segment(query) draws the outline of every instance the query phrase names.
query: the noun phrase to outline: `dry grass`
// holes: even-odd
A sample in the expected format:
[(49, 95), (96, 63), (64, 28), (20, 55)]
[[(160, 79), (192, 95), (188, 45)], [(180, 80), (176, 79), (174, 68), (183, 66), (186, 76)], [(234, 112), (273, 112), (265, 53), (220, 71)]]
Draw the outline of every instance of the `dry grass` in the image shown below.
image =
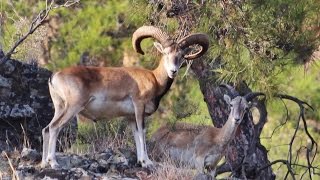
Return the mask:
[(11, 176), (13, 180), (19, 179), (18, 174), (17, 176), (16, 170), (13, 165), (11, 160), (6, 152), (4, 152), (4, 154), (7, 159), (8, 163), (10, 167), (10, 170), (12, 174)]
[(20, 152), (19, 151), (15, 149), (14, 151), (8, 152), (2, 151), (0, 157), (0, 180), (5, 179), (19, 180), (19, 175), (17, 172), (16, 168), (19, 161)]
[[(14, 58), (18, 59), (22, 59), (28, 62), (34, 62), (42, 56), (43, 52), (43, 42), (47, 36), (48, 28), (47, 26), (41, 26), (22, 43), (18, 47), (14, 53)], [(11, 5), (12, 11), (13, 11), (12, 16), (5, 18), (0, 14), (0, 25), (5, 27), (7, 23), (10, 24), (12, 21), (13, 30), (11, 29), (3, 39), (4, 49), (9, 49), (22, 37), (28, 32), (31, 24), (32, 18), (25, 17), (19, 14), (14, 5)], [(5, 10), (4, 14), (9, 14)], [(6, 29), (11, 27), (9, 26)]]
[[(16, 169), (19, 162), (20, 154), (19, 150), (15, 149), (12, 151), (8, 151), (10, 152), (2, 151), (1, 153), (0, 162), (0, 180), (7, 179), (17, 180), (21, 179), (18, 174)], [(27, 136), (25, 129), (21, 123), (21, 127), (23, 135), (23, 148), (31, 148), (30, 144), (29, 139)], [(7, 141), (10, 141), (8, 138)], [(4, 172), (2, 171), (3, 169), (4, 171)]]
[[(46, 36), (47, 31), (47, 27), (45, 26), (41, 26), (33, 33), (35, 34), (30, 35), (18, 48), (17, 54), (15, 54), (16, 58), (21, 59), (23, 59), (29, 62), (35, 61), (40, 58), (43, 52), (42, 51), (42, 44)], [(27, 29), (31, 23), (30, 20), (24, 17), (19, 17), (19, 19), (18, 20), (14, 22), (14, 25), (16, 30), (16, 34), (19, 38), (20, 37), (29, 29)]]
[(177, 164), (170, 159), (168, 158), (166, 158), (161, 160), (162, 162), (159, 163), (159, 166), (156, 171), (152, 174), (151, 179), (158, 180), (166, 179), (175, 180), (179, 180), (181, 179), (186, 180), (192, 180), (196, 172), (195, 170), (190, 169), (190, 167), (186, 166), (177, 166)]
[[(127, 122), (120, 120), (116, 120), (114, 121), (93, 123), (91, 122), (83, 122), (79, 124), (78, 138), (75, 144), (70, 148), (66, 151), (78, 154), (93, 154), (104, 150), (110, 148), (114, 150), (121, 148), (129, 149), (136, 152), (135, 145), (130, 127), (127, 127)], [(196, 172), (196, 171), (185, 165), (176, 164), (173, 160), (168, 157), (169, 156), (164, 155), (157, 164), (157, 170), (151, 174), (147, 175), (144, 171), (137, 175), (140, 179), (157, 180), (168, 179), (173, 180), (177, 179), (177, 180), (181, 179), (188, 180), (193, 178)], [(156, 157), (154, 153), (151, 151), (148, 153), (151, 158)]]
[[(120, 149), (118, 148), (128, 149), (134, 152), (136, 151), (136, 149), (131, 130), (127, 125), (125, 121), (118, 120), (120, 121), (104, 122), (94, 123), (88, 122), (84, 123), (80, 123), (79, 128), (78, 134), (78, 138), (74, 144), (70, 147), (63, 147), (64, 152), (74, 153), (79, 154), (86, 154), (93, 155), (96, 153), (101, 152), (109, 148), (115, 150)], [(161, 180), (163, 179), (178, 180), (182, 179), (187, 180), (192, 179), (197, 171), (185, 165), (178, 164), (176, 163), (166, 155), (163, 155), (157, 164), (157, 168), (153, 173), (149, 174), (144, 171), (140, 171), (135, 174), (140, 178), (138, 179), (149, 180)], [(10, 176), (14, 179), (19, 179), (18, 175), (15, 168), (15, 163), (11, 160), (16, 158), (10, 155), (3, 154), (3, 158), (7, 161), (8, 168), (7, 166), (8, 172), (5, 174), (0, 171), (0, 180), (9, 176)], [(26, 135), (24, 141), (24, 146), (26, 147), (30, 146)], [(153, 160), (156, 156), (155, 152), (151, 151), (150, 150), (149, 155)], [(20, 154), (17, 150), (15, 154), (20, 155)]]

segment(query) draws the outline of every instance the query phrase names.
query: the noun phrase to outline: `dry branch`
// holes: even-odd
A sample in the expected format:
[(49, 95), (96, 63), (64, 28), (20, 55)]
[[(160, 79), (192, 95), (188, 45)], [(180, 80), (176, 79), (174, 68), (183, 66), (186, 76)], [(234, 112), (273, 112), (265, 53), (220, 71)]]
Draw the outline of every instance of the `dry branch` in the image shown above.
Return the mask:
[[(293, 166), (297, 166), (301, 167), (306, 168), (305, 172), (301, 175), (301, 180), (308, 171), (309, 177), (309, 179), (312, 179), (312, 174), (316, 174), (315, 170), (319, 170), (319, 168), (313, 165), (313, 162), (317, 153), (318, 149), (318, 147), (317, 143), (308, 131), (305, 116), (305, 112), (306, 108), (311, 108), (309, 109), (314, 110), (312, 106), (306, 102), (303, 101), (295, 97), (288, 95), (280, 94), (276, 94), (275, 97), (280, 98), (284, 104), (284, 105), (286, 109), (286, 117), (285, 122), (281, 123), (280, 126), (283, 126), (288, 121), (288, 117), (289, 115), (287, 107), (284, 101), (282, 100), (289, 100), (294, 102), (298, 105), (300, 110), (295, 129), (294, 133), (290, 141), (289, 145), (289, 149), (287, 161), (282, 159), (276, 160), (263, 167), (258, 170), (258, 174), (259, 173), (264, 169), (268, 167), (278, 163), (282, 163), (286, 165), (287, 169), (287, 172), (285, 176), (285, 179), (287, 179), (289, 175), (293, 178), (291, 179), (296, 179), (295, 177), (294, 170)], [(301, 120), (302, 120), (304, 127), (305, 134), (307, 135), (311, 142), (311, 145), (308, 147), (301, 146), (299, 150), (299, 151), (303, 148), (307, 148), (306, 157), (308, 164), (307, 166), (303, 165), (297, 163), (298, 157), (298, 152), (295, 158), (293, 158), (293, 144), (296, 137), (299, 126)], [(314, 155), (310, 155), (314, 151)], [(277, 129), (280, 127), (278, 126), (275, 128)], [(273, 134), (275, 130), (271, 133)]]
[(0, 55), (0, 65), (4, 63), (9, 59), (11, 58), (12, 54), (14, 54), (17, 47), (27, 39), (27, 37), (35, 32), (45, 21), (49, 14), (52, 9), (55, 9), (63, 7), (69, 7), (75, 4), (80, 2), (80, 0), (68, 0), (63, 4), (59, 5), (55, 4), (55, 1), (53, 0), (49, 2), (46, 0), (46, 5), (45, 9), (41, 10), (38, 14), (32, 21), (29, 27), (29, 28), (28, 32), (18, 39), (18, 41), (16, 41), (10, 50), (2, 57)]

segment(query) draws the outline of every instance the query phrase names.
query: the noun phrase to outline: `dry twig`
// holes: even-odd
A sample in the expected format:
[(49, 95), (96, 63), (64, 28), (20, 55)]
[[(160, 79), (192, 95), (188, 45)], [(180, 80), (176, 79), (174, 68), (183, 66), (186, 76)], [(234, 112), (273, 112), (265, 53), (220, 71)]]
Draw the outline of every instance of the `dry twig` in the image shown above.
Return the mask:
[[(309, 176), (309, 179), (312, 179), (312, 174), (317, 174), (315, 170), (320, 170), (318, 167), (313, 165), (313, 162), (317, 153), (318, 149), (318, 147), (317, 143), (308, 131), (305, 116), (305, 112), (306, 108), (311, 108), (309, 109), (314, 110), (311, 105), (295, 97), (288, 95), (281, 94), (277, 94), (274, 96), (279, 98), (283, 101), (283, 100), (289, 100), (294, 102), (298, 105), (300, 110), (299, 115), (297, 121), (298, 121), (293, 135), (290, 141), (289, 145), (289, 149), (288, 156), (287, 160), (282, 159), (276, 160), (270, 163), (265, 166), (258, 169), (258, 174), (264, 169), (268, 167), (278, 163), (282, 163), (286, 165), (287, 167), (287, 172), (285, 176), (286, 180), (290, 174), (292, 179), (296, 179), (295, 177), (294, 168), (292, 167), (296, 166), (301, 167), (306, 169), (304, 173), (302, 174), (300, 178), (303, 179), (304, 175), (308, 172)], [(297, 164), (298, 156), (298, 152), (295, 158), (293, 158), (293, 143), (294, 143), (301, 120), (302, 120), (304, 127), (305, 134), (307, 135), (311, 142), (311, 145), (308, 147), (300, 147), (299, 151), (303, 148), (307, 149), (306, 153), (306, 157), (308, 165), (307, 166), (299, 164)], [(288, 118), (288, 111), (287, 107), (284, 102), (283, 102), (287, 113), (286, 121), (280, 124), (282, 125), (279, 126), (282, 126), (287, 122)], [(311, 155), (312, 152), (315, 152), (314, 155)]]
[(75, 4), (80, 2), (80, 0), (67, 0), (64, 4), (60, 5), (55, 4), (55, 1), (53, 0), (50, 1), (46, 0), (46, 8), (40, 11), (38, 15), (33, 19), (29, 27), (29, 28), (28, 32), (21, 37), (20, 37), (18, 41), (16, 41), (10, 50), (2, 57), (0, 57), (0, 65), (4, 63), (11, 58), (12, 54), (14, 54), (17, 47), (27, 39), (27, 37), (35, 32), (45, 21), (49, 14), (52, 9), (55, 9), (63, 7), (69, 7)]

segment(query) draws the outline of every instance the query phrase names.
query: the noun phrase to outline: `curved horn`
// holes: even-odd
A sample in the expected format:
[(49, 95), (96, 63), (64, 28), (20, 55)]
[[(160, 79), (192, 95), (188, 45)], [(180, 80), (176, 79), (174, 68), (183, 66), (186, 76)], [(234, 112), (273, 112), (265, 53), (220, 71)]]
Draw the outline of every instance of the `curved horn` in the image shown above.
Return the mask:
[(161, 44), (164, 48), (169, 46), (172, 45), (173, 41), (171, 39), (165, 32), (158, 28), (153, 26), (143, 26), (139, 28), (133, 33), (132, 40), (132, 44), (135, 51), (143, 55), (145, 54), (141, 48), (141, 42), (143, 39), (152, 37), (153, 38), (160, 42)]
[(265, 95), (266, 94), (259, 92), (251, 92), (247, 94), (243, 97), (248, 101), (250, 101), (254, 99), (255, 97), (263, 95), (264, 97)]
[(227, 89), (229, 93), (234, 97), (231, 98), (233, 98), (240, 95), (238, 91), (235, 90), (235, 88), (227, 84), (223, 83), (224, 84), (220, 84), (219, 87), (222, 87)]
[(177, 44), (183, 49), (184, 49), (192, 45), (197, 44), (201, 46), (201, 50), (200, 50), (197, 52), (189, 55), (185, 55), (184, 58), (188, 60), (191, 60), (202, 56), (208, 50), (209, 46), (209, 39), (208, 35), (201, 33), (194, 33), (196, 34), (192, 34), (185, 37), (180, 40), (179, 40)]

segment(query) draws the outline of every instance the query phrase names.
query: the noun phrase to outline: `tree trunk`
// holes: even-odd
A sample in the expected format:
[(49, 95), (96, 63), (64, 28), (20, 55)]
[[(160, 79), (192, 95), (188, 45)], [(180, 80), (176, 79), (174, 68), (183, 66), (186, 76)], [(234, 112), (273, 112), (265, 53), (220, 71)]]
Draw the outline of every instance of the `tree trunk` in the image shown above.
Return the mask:
[[(270, 163), (267, 156), (267, 151), (264, 146), (260, 142), (260, 135), (263, 127), (267, 119), (267, 111), (264, 102), (260, 100), (257, 102), (257, 107), (260, 113), (259, 123), (255, 124), (253, 122), (253, 118), (251, 114), (247, 114), (244, 118), (237, 131), (235, 139), (231, 142), (227, 152), (227, 161), (222, 170), (222, 168), (216, 172), (221, 173), (227, 171), (231, 171), (234, 177), (256, 179), (264, 179), (268, 180), (275, 179), (275, 176), (272, 171), (271, 167), (266, 168), (258, 173), (259, 169)], [(221, 91), (217, 86), (215, 75), (213, 71), (211, 71), (212, 67), (204, 60), (196, 60), (191, 67), (199, 82), (201, 90), (204, 96), (204, 100), (207, 104), (209, 112), (213, 122), (216, 127), (222, 127), (226, 121), (229, 113), (228, 108), (223, 99), (223, 95)], [(240, 89), (240, 94), (245, 94), (251, 90), (246, 87)]]

